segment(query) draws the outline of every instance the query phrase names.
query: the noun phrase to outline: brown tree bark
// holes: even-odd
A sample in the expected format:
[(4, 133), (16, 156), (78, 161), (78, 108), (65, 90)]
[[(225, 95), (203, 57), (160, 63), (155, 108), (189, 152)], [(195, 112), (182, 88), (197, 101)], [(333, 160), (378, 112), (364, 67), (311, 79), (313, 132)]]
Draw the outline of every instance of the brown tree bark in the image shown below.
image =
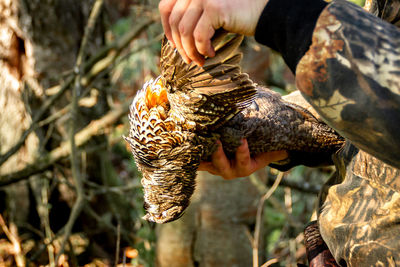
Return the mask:
[[(2, 0), (0, 2), (0, 67), (0, 109), (2, 110), (0, 118), (0, 153), (3, 154), (11, 148), (17, 141), (22, 134), (24, 130), (28, 128), (31, 120), (31, 115), (25, 105), (26, 98), (24, 99), (24, 81), (28, 76), (32, 77), (34, 66), (34, 58), (32, 54), (32, 44), (20, 24), (20, 4), (18, 1)], [(29, 204), (26, 200), (28, 197), (28, 190), (26, 182), (14, 185), (5, 189), (8, 199), (7, 203), (9, 215), (11, 221), (23, 221), (28, 214)], [(32, 161), (38, 148), (39, 141), (36, 135), (29, 135), (23, 148), (8, 159), (0, 168), (1, 174), (20, 169), (26, 164)], [(35, 86), (32, 93), (39, 97), (43, 95), (43, 89), (39, 86)]]
[[(25, 130), (28, 129), (37, 112), (43, 104), (54, 91), (48, 89), (63, 81), (67, 73), (71, 73), (74, 67), (84, 31), (94, 1), (66, 0), (59, 1), (45, 0), (0, 0), (0, 155), (2, 155), (17, 143)], [(6, 214), (7, 223), (11, 225), (26, 225), (29, 215), (37, 212), (39, 222), (28, 222), (40, 228), (49, 227), (49, 208), (43, 205), (43, 187), (50, 193), (49, 184), (45, 176), (41, 174), (3, 188), (6, 196), (6, 206), (0, 212)], [(22, 147), (0, 166), (0, 175), (20, 170), (28, 164), (55, 148), (63, 141), (67, 141), (68, 123), (68, 115), (66, 118), (48, 127), (39, 128), (29, 135)], [(103, 94), (100, 89), (95, 109), (80, 109), (81, 114), (76, 122), (78, 130), (85, 126), (89, 121), (97, 118), (109, 111)], [(97, 23), (94, 31), (90, 37), (86, 55), (90, 56), (95, 54), (104, 44), (104, 30), (101, 23)], [(101, 171), (98, 166), (102, 152), (98, 157), (92, 154), (87, 157), (85, 175), (91, 179), (101, 182)], [(64, 226), (68, 218), (68, 210), (58, 208), (56, 203), (50, 203), (53, 207), (51, 225), (54, 232)], [(53, 193), (65, 204), (72, 205), (75, 197), (75, 192), (66, 186), (58, 184)], [(63, 97), (54, 103), (47, 115), (62, 108), (71, 101), (71, 91), (67, 91)], [(94, 85), (98, 88), (102, 88), (106, 80)], [(30, 190), (36, 201), (31, 201)], [(66, 161), (62, 164), (68, 166), (70, 162)], [(98, 143), (105, 143), (100, 137)], [(95, 146), (97, 141), (91, 142)]]
[(224, 266), (252, 266), (252, 229), (254, 225), (260, 193), (247, 177), (231, 181), (226, 181), (219, 177), (200, 171), (197, 178), (197, 186), (191, 204), (184, 215), (179, 220), (158, 226), (157, 257), (157, 266), (164, 267), (170, 266), (181, 267), (197, 266), (201, 267)]

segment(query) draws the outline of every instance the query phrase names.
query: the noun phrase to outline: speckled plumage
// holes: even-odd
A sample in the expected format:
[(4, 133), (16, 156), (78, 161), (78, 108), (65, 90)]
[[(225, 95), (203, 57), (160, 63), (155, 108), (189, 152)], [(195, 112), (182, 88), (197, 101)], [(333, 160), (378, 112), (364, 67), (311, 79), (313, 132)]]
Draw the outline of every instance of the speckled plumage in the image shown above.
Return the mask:
[(307, 110), (297, 105), (283, 100), (280, 95), (253, 83), (246, 74), (242, 73), (239, 66), (241, 55), (237, 50), (242, 40), (242, 36), (235, 36), (227, 41), (226, 33), (218, 33), (213, 42), (216, 47), (216, 57), (207, 58), (203, 67), (193, 64), (185, 64), (178, 53), (164, 40), (161, 53), (161, 76), (148, 82), (137, 94), (131, 106), (130, 120), (131, 128), (127, 140), (131, 147), (136, 163), (143, 175), (142, 182), (144, 189), (144, 205), (147, 212), (145, 219), (161, 223), (178, 219), (188, 205), (195, 186), (196, 171), (201, 160), (208, 160), (215, 149), (215, 140), (220, 139), (228, 156), (232, 157), (242, 138), (247, 138), (252, 155), (262, 152), (278, 150), (301, 151), (312, 153), (331, 152), (339, 148), (344, 140), (329, 127), (319, 121)]

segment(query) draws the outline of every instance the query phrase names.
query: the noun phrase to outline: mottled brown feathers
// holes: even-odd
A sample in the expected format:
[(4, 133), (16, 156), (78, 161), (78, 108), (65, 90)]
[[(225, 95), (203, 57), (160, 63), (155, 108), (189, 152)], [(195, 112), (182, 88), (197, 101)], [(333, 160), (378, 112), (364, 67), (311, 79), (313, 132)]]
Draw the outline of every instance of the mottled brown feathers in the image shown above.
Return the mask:
[(137, 94), (131, 105), (129, 118), (131, 125), (129, 135), (126, 139), (130, 145), (136, 162), (143, 175), (142, 182), (144, 189), (145, 208), (148, 212), (145, 219), (161, 223), (176, 219), (180, 216), (189, 203), (189, 199), (194, 191), (196, 171), (201, 159), (204, 146), (210, 147), (210, 143), (215, 141), (217, 137), (206, 140), (194, 133), (199, 131), (206, 132), (216, 129), (250, 104), (256, 93), (255, 87), (246, 74), (242, 74), (238, 65), (241, 55), (236, 51), (243, 38), (237, 35), (225, 42), (221, 42), (227, 34), (221, 34), (215, 39), (220, 42), (216, 49), (216, 58), (208, 59), (203, 67), (199, 67), (194, 64), (185, 64), (178, 53), (164, 39), (161, 54), (161, 75), (154, 80), (148, 81)]
[(242, 138), (247, 138), (251, 154), (267, 151), (280, 150), (331, 153), (339, 148), (343, 141), (332, 129), (317, 120), (311, 113), (295, 104), (286, 102), (277, 94), (265, 88), (257, 87), (239, 67), (241, 56), (238, 49), (243, 37), (237, 35), (229, 36), (225, 33), (219, 32), (212, 41), (217, 50), (215, 58), (206, 58), (204, 66), (200, 67), (194, 64), (185, 64), (177, 51), (164, 40), (161, 52), (161, 76), (147, 82), (137, 94), (132, 102), (129, 116), (131, 127), (127, 140), (130, 146), (137, 165), (143, 175), (142, 182), (144, 189), (144, 206), (147, 212), (145, 219), (159, 223), (164, 223), (179, 218), (187, 207), (195, 186), (196, 172), (201, 160), (208, 160), (215, 149), (215, 143), (217, 139), (221, 140), (228, 155), (233, 155)]
[(172, 108), (182, 116), (189, 120), (195, 122), (198, 130), (210, 131), (217, 128), (223, 124), (233, 116), (249, 105), (256, 95), (256, 90), (254, 85), (247, 75), (242, 73), (239, 64), (242, 55), (237, 50), (244, 36), (236, 35), (225, 42), (223, 41), (227, 34), (223, 32), (220, 32), (213, 38), (216, 45), (216, 56), (213, 58), (208, 58), (203, 67), (199, 67), (193, 63), (189, 64), (185, 64), (177, 51), (171, 47), (164, 38), (161, 54), (161, 76), (164, 77), (169, 94), (169, 98)]

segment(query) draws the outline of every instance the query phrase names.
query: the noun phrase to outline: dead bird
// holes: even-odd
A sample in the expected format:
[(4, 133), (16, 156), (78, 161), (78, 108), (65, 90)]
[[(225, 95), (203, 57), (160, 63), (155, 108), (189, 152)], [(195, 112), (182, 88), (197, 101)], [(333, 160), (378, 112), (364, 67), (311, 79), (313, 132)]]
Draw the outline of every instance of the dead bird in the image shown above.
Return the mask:
[[(162, 45), (160, 65), (161, 75), (145, 83), (143, 87), (136, 95), (131, 105), (129, 117), (131, 127), (126, 140), (130, 146), (137, 165), (143, 176), (141, 181), (144, 188), (144, 207), (148, 213), (143, 218), (160, 224), (178, 219), (188, 206), (195, 187), (196, 172), (201, 161), (208, 160), (216, 149), (216, 141), (220, 139), (228, 157), (234, 158), (234, 154), (242, 139), (247, 139), (251, 155), (267, 151), (286, 150), (293, 154), (298, 152), (314, 155), (321, 153), (332, 153), (342, 146), (343, 140), (333, 129), (317, 119), (306, 109), (292, 102), (286, 101), (277, 93), (252, 82), (247, 74), (241, 72), (240, 63), (242, 56), (238, 48), (244, 37), (237, 35), (229, 35), (225, 32), (217, 32), (213, 39), (216, 55), (212, 58), (206, 58), (205, 64), (201, 67), (193, 63), (186, 64), (177, 51), (171, 47), (165, 37)], [(317, 161), (318, 157), (309, 157)]]

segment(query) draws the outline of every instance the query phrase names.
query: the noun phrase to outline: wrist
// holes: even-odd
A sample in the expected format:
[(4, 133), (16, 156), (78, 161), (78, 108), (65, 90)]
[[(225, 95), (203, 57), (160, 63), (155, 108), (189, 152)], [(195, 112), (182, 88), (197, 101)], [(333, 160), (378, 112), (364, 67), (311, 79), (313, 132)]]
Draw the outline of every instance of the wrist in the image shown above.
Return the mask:
[(247, 35), (251, 36), (255, 36), (257, 25), (263, 12), (263, 11), (268, 3), (269, 0), (258, 0), (256, 6), (255, 4), (254, 11), (251, 13), (255, 15), (252, 17), (257, 19), (255, 21), (250, 24), (253, 25), (251, 30), (250, 31)]

